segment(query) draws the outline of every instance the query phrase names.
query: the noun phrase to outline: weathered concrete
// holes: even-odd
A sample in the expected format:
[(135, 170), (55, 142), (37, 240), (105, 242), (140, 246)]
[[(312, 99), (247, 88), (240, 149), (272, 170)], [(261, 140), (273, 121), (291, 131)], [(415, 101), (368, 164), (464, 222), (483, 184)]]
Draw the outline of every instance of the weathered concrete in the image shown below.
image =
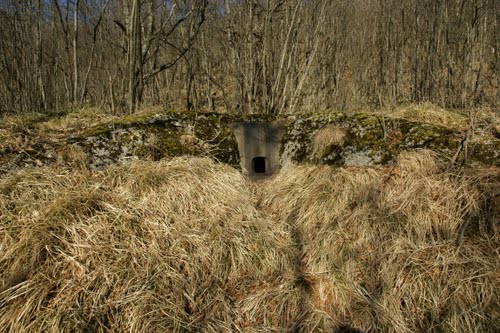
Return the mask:
[(280, 152), (282, 139), (284, 132), (283, 126), (277, 122), (239, 122), (228, 125), (233, 129), (238, 145), (242, 172), (253, 179), (270, 176), (280, 169)]
[[(402, 151), (417, 149), (429, 149), (437, 153), (443, 161), (448, 162), (457, 154), (456, 164), (500, 166), (500, 140), (493, 134), (469, 142), (467, 159), (460, 147), (466, 132), (434, 125), (361, 113), (323, 112), (295, 116), (247, 115), (165, 111), (153, 114), (130, 115), (114, 121), (98, 125), (74, 136), (55, 142), (39, 142), (32, 145), (30, 150), (0, 150), (0, 178), (13, 171), (27, 167), (48, 165), (56, 163), (84, 165), (91, 170), (101, 169), (114, 164), (121, 164), (134, 159), (150, 159), (155, 160), (183, 155), (205, 156), (241, 169), (253, 178), (255, 157), (263, 157), (265, 172), (257, 175), (266, 177), (288, 163), (312, 163), (334, 165), (381, 165), (392, 163)], [(77, 156), (77, 162), (71, 162)], [(262, 168), (261, 162), (257, 167)]]

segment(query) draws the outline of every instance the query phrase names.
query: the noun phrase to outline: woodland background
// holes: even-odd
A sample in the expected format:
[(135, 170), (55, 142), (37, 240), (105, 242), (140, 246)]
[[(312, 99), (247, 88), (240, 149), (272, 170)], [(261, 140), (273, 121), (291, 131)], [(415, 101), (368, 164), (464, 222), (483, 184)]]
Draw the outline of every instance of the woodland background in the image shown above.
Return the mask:
[(377, 108), (412, 103), (431, 102), (444, 108), (497, 107), (500, 103), (499, 75), (500, 67), (500, 1), (494, 0), (172, 0), (0, 0), (0, 114), (56, 111), (70, 107), (93, 106), (112, 110), (117, 113), (129, 113), (148, 105), (194, 110), (245, 113), (290, 113), (330, 109)]

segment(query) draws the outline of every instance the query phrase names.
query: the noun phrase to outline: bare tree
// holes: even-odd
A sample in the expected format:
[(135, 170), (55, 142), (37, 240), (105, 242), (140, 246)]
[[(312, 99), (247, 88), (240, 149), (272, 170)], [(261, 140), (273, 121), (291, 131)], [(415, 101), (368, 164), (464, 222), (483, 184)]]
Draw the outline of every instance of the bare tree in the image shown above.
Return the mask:
[(500, 102), (499, 83), (500, 62), (499, 5), (496, 0), (422, 0), (210, 0), (2, 0), (0, 6), (0, 112), (44, 112), (85, 104), (133, 112), (143, 104), (159, 104), (165, 107), (252, 113), (293, 113), (320, 109), (393, 106), (403, 103), (433, 102), (444, 107), (468, 108), (473, 105), (487, 105), (497, 107)]

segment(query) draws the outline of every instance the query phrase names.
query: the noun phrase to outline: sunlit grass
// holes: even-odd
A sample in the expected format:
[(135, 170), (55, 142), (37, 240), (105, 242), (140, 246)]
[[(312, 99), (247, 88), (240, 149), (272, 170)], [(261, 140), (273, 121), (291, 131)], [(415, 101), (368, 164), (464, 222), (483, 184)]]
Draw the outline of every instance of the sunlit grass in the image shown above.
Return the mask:
[[(460, 171), (446, 170), (430, 151), (404, 152), (393, 165), (385, 167), (334, 167), (309, 165), (289, 166), (267, 182), (251, 183), (233, 168), (200, 158), (178, 158), (156, 162), (136, 162), (91, 173), (83, 165), (70, 171), (51, 167), (21, 170), (0, 179), (0, 332), (109, 332), (329, 332), (346, 325), (368, 332), (495, 332), (498, 325), (500, 299), (498, 274), (500, 239), (498, 234), (500, 173), (498, 167)], [(57, 128), (76, 128), (93, 116), (93, 110), (84, 115), (69, 115), (51, 123)], [(69, 160), (79, 161), (78, 152), (69, 150)], [(325, 136), (340, 140), (341, 136), (332, 129)]]

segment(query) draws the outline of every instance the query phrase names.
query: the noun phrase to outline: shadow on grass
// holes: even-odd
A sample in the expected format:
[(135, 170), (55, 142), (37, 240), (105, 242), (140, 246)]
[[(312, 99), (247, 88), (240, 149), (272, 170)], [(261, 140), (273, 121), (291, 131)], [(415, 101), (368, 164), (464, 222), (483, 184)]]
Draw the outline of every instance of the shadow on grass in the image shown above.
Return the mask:
[(334, 330), (333, 333), (363, 333), (363, 332), (357, 329), (352, 328), (347, 325), (342, 325)]

